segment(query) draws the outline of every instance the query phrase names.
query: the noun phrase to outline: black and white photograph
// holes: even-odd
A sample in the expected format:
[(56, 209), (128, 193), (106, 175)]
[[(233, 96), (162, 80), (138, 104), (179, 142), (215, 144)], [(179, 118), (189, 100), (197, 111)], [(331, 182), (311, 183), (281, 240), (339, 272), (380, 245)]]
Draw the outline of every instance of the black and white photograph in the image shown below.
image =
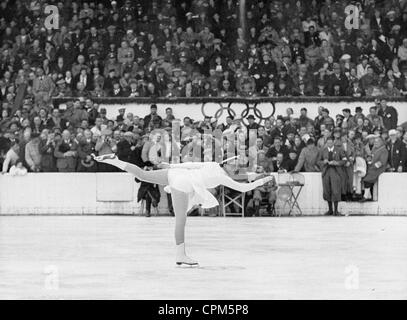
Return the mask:
[[(206, 319), (219, 315), (245, 319), (253, 310), (249, 301), (304, 300), (407, 300), (407, 0), (0, 0), (0, 300), (125, 300), (160, 301), (151, 316)], [(183, 301), (203, 302), (201, 308), (188, 307)], [(229, 300), (228, 304), (204, 302)]]

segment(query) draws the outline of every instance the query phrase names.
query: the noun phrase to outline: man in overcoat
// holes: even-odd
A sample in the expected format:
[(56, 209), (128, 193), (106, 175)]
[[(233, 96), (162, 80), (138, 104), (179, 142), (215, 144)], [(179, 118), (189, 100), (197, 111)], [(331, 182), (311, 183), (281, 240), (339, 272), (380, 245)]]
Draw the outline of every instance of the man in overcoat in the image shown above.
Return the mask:
[(334, 140), (331, 136), (327, 138), (325, 147), (320, 151), (319, 166), (321, 169), (322, 176), (323, 190), (323, 196), (324, 200), (328, 202), (329, 211), (324, 214), (327, 215), (340, 215), (338, 211), (338, 202), (341, 201), (342, 190), (341, 177), (341, 170), (345, 163), (346, 157), (342, 148), (334, 145)]

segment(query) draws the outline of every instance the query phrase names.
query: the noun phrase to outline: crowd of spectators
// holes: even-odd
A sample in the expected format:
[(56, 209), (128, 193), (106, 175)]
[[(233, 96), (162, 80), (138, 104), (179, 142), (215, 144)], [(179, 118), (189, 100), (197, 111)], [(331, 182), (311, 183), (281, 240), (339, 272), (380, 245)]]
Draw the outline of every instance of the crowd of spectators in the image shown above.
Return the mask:
[[(294, 1), (246, 0), (243, 9), (236, 0), (195, 0), (85, 1), (1, 0), (0, 5), (0, 97), (3, 109), (16, 108), (15, 101), (19, 86), (24, 85), (22, 94), (45, 106), (52, 97), (186, 97), (319, 96), (407, 96), (407, 2), (392, 0), (334, 1), (330, 0)], [(347, 29), (345, 22), (345, 7), (349, 4), (356, 5), (360, 9), (359, 29)], [(49, 11), (44, 11), (48, 4), (57, 6), (59, 14), (58, 29), (52, 29), (46, 24)]]
[[(258, 157), (254, 169), (258, 172), (319, 172), (321, 168), (319, 153), (325, 146), (329, 137), (334, 137), (334, 143), (346, 153), (344, 177), (344, 198), (351, 199), (362, 194), (363, 188), (362, 178), (372, 170), (395, 172), (407, 172), (407, 128), (406, 123), (399, 124), (397, 110), (388, 104), (386, 98), (375, 100), (375, 105), (364, 111), (360, 106), (352, 110), (344, 108), (341, 113), (331, 118), (329, 110), (321, 106), (318, 111), (318, 116), (313, 119), (309, 118), (306, 108), (302, 108), (299, 117), (295, 117), (292, 108), (288, 108), (285, 115), (271, 116), (260, 125), (252, 114), (245, 119), (228, 116), (223, 124), (211, 116), (193, 120), (187, 116), (181, 119), (175, 117), (172, 108), (167, 108), (165, 114), (159, 115), (155, 104), (151, 105), (151, 112), (142, 118), (121, 108), (118, 115), (114, 117), (107, 117), (106, 108), (101, 108), (90, 99), (84, 100), (78, 99), (68, 102), (65, 110), (55, 109), (49, 115), (45, 108), (41, 108), (31, 124), (29, 120), (30, 106), (26, 105), (21, 114), (23, 120), (20, 124), (15, 117), (5, 118), (0, 125), (7, 121), (8, 130), (0, 135), (0, 145), (3, 173), (22, 174), (28, 172), (117, 172), (117, 168), (93, 161), (92, 155), (116, 153), (120, 159), (137, 165), (144, 168), (156, 169), (159, 164), (171, 160), (174, 155), (174, 150), (179, 150), (180, 162), (195, 161), (220, 161), (236, 154), (240, 155), (231, 173), (233, 175), (236, 166), (241, 170), (247, 170), (251, 157)], [(379, 145), (385, 154), (377, 164), (373, 160)], [(249, 132), (253, 129), (258, 131), (255, 144), (250, 143)], [(177, 132), (173, 125), (179, 121), (180, 141), (171, 141)], [(206, 130), (219, 130), (223, 138), (217, 140), (215, 133), (208, 137)], [(215, 150), (222, 150), (219, 156)]]
[[(116, 118), (106, 118), (107, 111), (94, 102), (97, 97), (234, 97), (321, 96), (382, 97), (368, 110), (345, 110), (334, 118), (325, 107), (320, 108), (318, 117), (310, 120), (304, 107), (299, 118), (293, 117), (293, 111), (266, 120), (260, 127), (251, 116), (246, 127), (239, 118), (228, 117), (226, 123), (219, 123), (214, 119), (182, 119), (181, 133), (187, 136), (195, 129), (202, 134), (205, 127), (234, 133), (237, 129), (257, 129), (258, 171), (319, 171), (318, 152), (324, 146), (328, 136), (335, 136), (335, 144), (341, 144), (347, 154), (346, 167), (371, 167), (374, 150), (381, 144), (388, 148), (388, 158), (379, 166), (385, 170), (401, 172), (407, 171), (407, 135), (403, 126), (399, 126), (397, 111), (386, 103), (386, 97), (407, 96), (407, 2), (371, 0), (357, 1), (288, 1), (246, 0), (244, 10), (240, 10), (239, 2), (231, 0), (147, 1), (14, 1), (0, 0), (0, 148), (3, 173), (22, 174), (28, 172), (82, 172), (117, 171), (114, 167), (95, 163), (91, 155), (117, 153), (120, 159), (153, 169), (169, 149), (165, 149), (159, 135), (153, 139), (147, 134), (158, 128), (170, 130), (174, 119), (171, 107), (161, 117), (154, 106), (148, 116), (127, 113), (124, 108)], [(349, 3), (360, 8), (359, 29), (346, 29), (344, 8)], [(46, 29), (44, 8), (53, 4), (59, 8), (59, 29)], [(344, 196), (348, 197), (362, 192), (363, 185), (356, 172)], [(65, 110), (53, 103), (55, 98), (68, 98)], [(189, 138), (182, 140), (183, 147), (202, 140)], [(202, 160), (187, 152), (181, 160)]]

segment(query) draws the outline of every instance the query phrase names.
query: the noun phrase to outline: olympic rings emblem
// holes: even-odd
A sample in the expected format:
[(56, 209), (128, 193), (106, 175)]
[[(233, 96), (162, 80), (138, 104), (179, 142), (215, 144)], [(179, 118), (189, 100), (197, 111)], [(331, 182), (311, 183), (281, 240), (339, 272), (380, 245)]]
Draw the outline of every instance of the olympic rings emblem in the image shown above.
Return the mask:
[[(245, 107), (244, 108), (240, 115), (243, 123), (247, 125), (245, 117), (246, 118), (251, 112), (259, 122), (262, 122), (275, 114), (275, 106), (274, 102), (261, 103), (259, 102), (229, 102), (226, 106), (220, 102), (204, 102), (201, 107), (201, 112), (204, 117), (211, 116), (208, 112), (207, 108), (208, 104), (212, 106), (216, 104), (220, 106), (212, 116), (218, 120), (223, 114), (225, 110), (229, 116), (236, 117), (237, 114), (235, 109), (233, 107), (234, 104)], [(271, 111), (265, 116), (263, 116), (263, 112), (258, 108), (260, 104), (265, 105), (267, 104), (267, 111)]]

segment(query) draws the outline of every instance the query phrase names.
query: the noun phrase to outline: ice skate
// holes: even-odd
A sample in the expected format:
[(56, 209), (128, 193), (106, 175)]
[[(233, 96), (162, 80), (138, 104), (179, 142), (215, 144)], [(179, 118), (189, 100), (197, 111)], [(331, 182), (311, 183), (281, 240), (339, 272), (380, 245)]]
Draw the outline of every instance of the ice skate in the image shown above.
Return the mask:
[(100, 162), (104, 162), (106, 160), (113, 160), (117, 158), (116, 154), (112, 154), (114, 153), (110, 154), (107, 154), (99, 156), (97, 156), (93, 154), (91, 155), (94, 160)]
[(177, 265), (182, 265), (197, 266), (198, 264), (198, 262), (192, 259), (185, 254), (185, 244), (183, 243), (179, 245), (177, 245), (176, 262)]

